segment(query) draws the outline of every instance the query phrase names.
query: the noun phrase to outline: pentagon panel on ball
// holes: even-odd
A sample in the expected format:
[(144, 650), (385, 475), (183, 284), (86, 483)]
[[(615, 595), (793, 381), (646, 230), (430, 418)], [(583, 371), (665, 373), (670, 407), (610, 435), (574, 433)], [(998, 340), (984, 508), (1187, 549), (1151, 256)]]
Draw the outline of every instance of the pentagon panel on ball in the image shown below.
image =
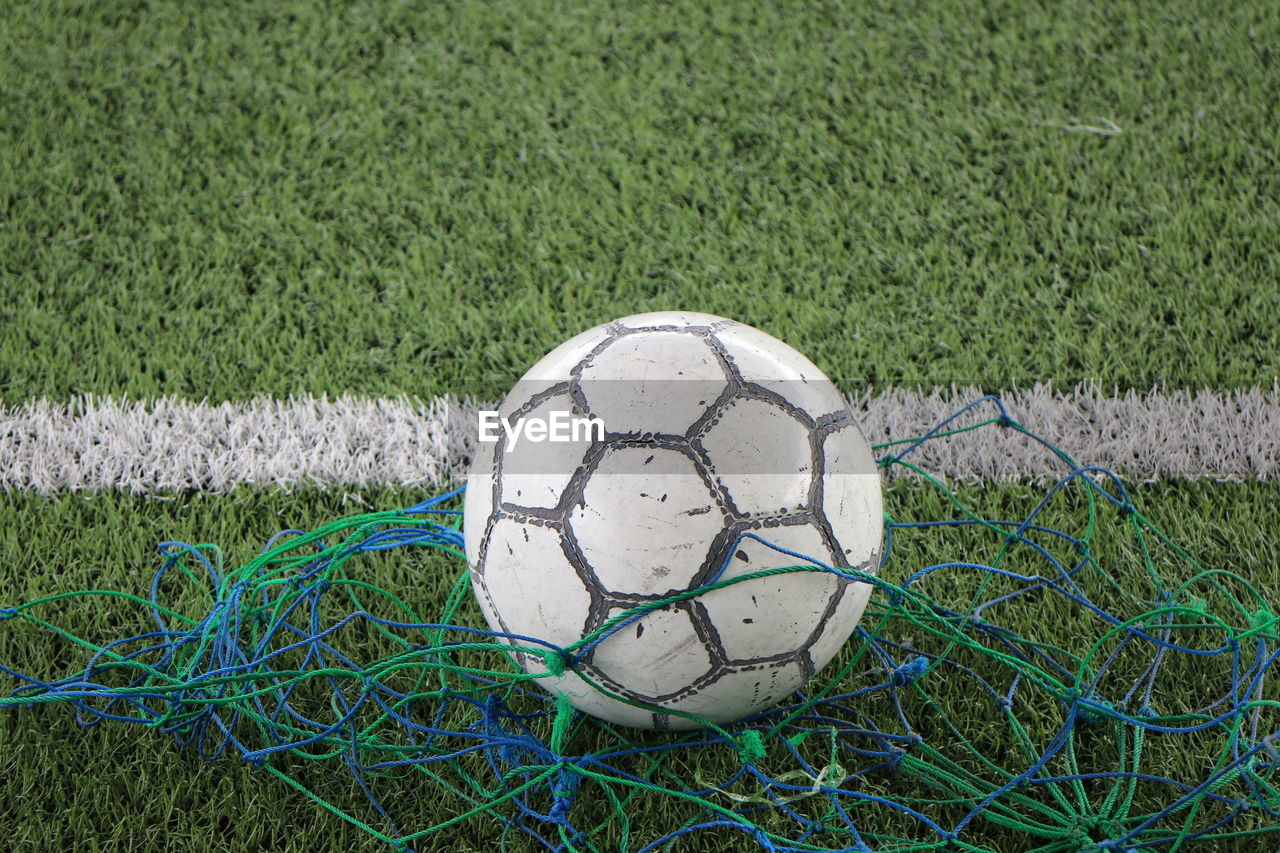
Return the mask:
[(828, 662), (853, 633), (872, 588), (854, 572), (875, 573), (883, 534), (881, 487), (872, 451), (834, 384), (799, 352), (761, 331), (723, 317), (668, 311), (627, 317), (586, 331), (552, 351), (526, 373), (482, 430), (465, 492), (464, 534), (473, 588), (489, 625), (526, 650), (536, 641), (564, 651), (565, 669), (549, 671), (546, 657), (518, 651), (514, 659), (548, 691), (565, 695), (576, 708), (614, 723), (646, 728), (683, 729), (740, 719), (779, 704)]

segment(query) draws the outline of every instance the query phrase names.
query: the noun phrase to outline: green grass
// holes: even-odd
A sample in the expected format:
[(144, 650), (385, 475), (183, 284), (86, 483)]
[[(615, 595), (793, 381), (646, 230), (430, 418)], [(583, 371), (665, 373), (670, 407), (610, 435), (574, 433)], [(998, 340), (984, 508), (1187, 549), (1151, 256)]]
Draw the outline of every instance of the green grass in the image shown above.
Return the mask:
[[(730, 4), (386, 3), (180, 3), (110, 1), (9, 3), (0, 30), (0, 403), (91, 393), (241, 399), (258, 393), (502, 394), (527, 366), (573, 332), (626, 313), (675, 308), (711, 311), (760, 326), (803, 350), (843, 386), (1102, 380), (1122, 387), (1271, 385), (1280, 371), (1280, 23), (1269, 0), (1085, 3), (962, 2)], [(385, 850), (265, 775), (229, 759), (206, 764), (156, 733), (117, 726), (77, 727), (65, 707), (0, 713), (0, 837), (25, 850)], [(233, 496), (0, 498), (0, 605), (77, 587), (140, 590), (155, 566), (154, 542), (171, 538), (218, 542), (241, 561), (279, 527), (314, 525), (361, 508), (338, 494), (240, 492)], [(1280, 584), (1276, 485), (1178, 484), (1139, 489), (1152, 516), (1207, 565), (1229, 567), (1273, 594)], [(56, 645), (18, 636), (0, 622), (0, 660), (66, 665)], [(891, 492), (898, 520), (946, 513), (932, 494), (896, 485)], [(101, 602), (64, 604), (66, 624), (86, 632), (119, 629)], [(441, 850), (493, 850), (496, 828), (482, 820), (434, 843)], [(1025, 507), (1025, 489), (998, 487), (964, 493), (997, 513)], [(415, 571), (439, 564), (381, 560), (379, 580), (412, 595)], [(312, 779), (335, 801), (357, 808), (362, 798), (337, 773)], [(642, 802), (643, 829), (661, 832), (688, 817)], [(1203, 773), (1202, 754), (1161, 752), (1173, 776)], [(903, 541), (897, 569), (943, 558), (940, 550)], [(1007, 615), (1015, 629), (1070, 630), (1038, 613)], [(987, 841), (999, 851), (1024, 851), (1027, 839), (991, 826)], [(421, 826), (447, 818), (429, 792), (417, 791)], [(413, 495), (387, 491), (363, 494), (378, 507), (408, 504)], [(970, 578), (943, 592), (963, 601)], [(1253, 851), (1244, 839), (1213, 849)]]
[[(866, 384), (1100, 380), (1125, 386), (1269, 385), (1280, 370), (1280, 123), (1280, 23), (1269, 1), (1028, 5), (1020, 2), (778, 3), (753, 11), (728, 3), (564, 4), (204, 3), (13, 3), (0, 36), (0, 400), (94, 392), (238, 399), (260, 392), (503, 393), (525, 367), (571, 333), (628, 312), (678, 307), (722, 313), (762, 327), (801, 347), (849, 390)], [(1067, 128), (1106, 121), (1123, 129), (1115, 137)]]
[[(266, 774), (229, 757), (206, 764), (159, 733), (119, 724), (80, 729), (66, 706), (0, 713), (1, 832), (21, 849), (132, 850), (384, 850), (385, 846), (319, 808)], [(155, 541), (170, 537), (226, 545), (228, 566), (245, 561), (269, 535), (284, 526), (309, 527), (365, 508), (334, 494), (241, 491), (229, 499), (200, 495), (181, 501), (159, 501), (115, 495), (45, 499), (10, 496), (0, 502), (0, 565), (0, 603), (21, 603), (52, 589), (118, 588), (143, 595), (157, 563)], [(1280, 547), (1268, 538), (1240, 533), (1280, 528), (1280, 486), (1201, 483), (1134, 490), (1142, 510), (1207, 567), (1231, 569), (1265, 591), (1280, 587)], [(412, 552), (360, 561), (366, 579), (386, 588), (426, 614), (436, 611), (457, 563)], [(896, 583), (923, 566), (953, 558), (993, 560), (1000, 541), (973, 528), (949, 534), (901, 533), (885, 577)], [(52, 675), (62, 674), (79, 656), (43, 631), (11, 621), (0, 625), (0, 659)], [(967, 735), (989, 744), (991, 758), (1016, 764), (987, 704), (951, 687), (941, 671), (925, 684)], [(1075, 631), (1097, 632), (1097, 623), (1041, 601), (1002, 608), (993, 619), (1020, 633), (1060, 644)], [(91, 597), (44, 607), (39, 615), (91, 638), (115, 637), (131, 623), (128, 607)], [(1216, 737), (1148, 739), (1148, 765), (1179, 779), (1201, 778), (1210, 748), (1221, 748)], [(1093, 551), (1103, 569), (1127, 580), (1127, 592), (1149, 596), (1137, 554), (1106, 511)], [(413, 831), (446, 819), (462, 809), (421, 780), (389, 784), (398, 795), (390, 800)], [(1162, 682), (1168, 688), (1155, 699), (1164, 714), (1194, 703), (1194, 690), (1228, 675), (1221, 664), (1171, 660)], [(888, 488), (887, 509), (899, 522), (958, 516), (935, 490), (898, 480)], [(959, 498), (989, 518), (1018, 518), (1033, 507), (1037, 491), (1029, 487), (959, 488)], [(338, 807), (382, 827), (341, 772), (272, 763), (290, 768)], [(667, 800), (640, 797), (630, 808), (638, 841), (677, 826), (693, 814)], [(421, 846), (426, 850), (491, 850), (501, 837), (494, 821), (480, 817)], [(922, 587), (940, 600), (960, 604), (976, 592), (977, 575), (951, 571)], [(982, 823), (971, 838), (1002, 853), (1030, 849), (1034, 839)], [(1085, 524), (1082, 502), (1058, 499), (1040, 520), (1077, 533)], [(861, 790), (898, 798), (931, 792), (885, 774), (867, 780)], [(863, 808), (862, 824), (890, 833), (911, 827), (901, 816)], [(921, 731), (944, 751), (955, 740), (918, 707), (911, 712)], [(694, 769), (710, 779), (734, 766), (731, 753), (709, 750)], [(1086, 758), (1100, 769), (1115, 769), (1114, 747), (1105, 734), (1090, 736), (1096, 751)], [(421, 496), (409, 492), (384, 490), (362, 496), (379, 509), (403, 506)], [(1055, 714), (1019, 713), (1033, 740), (1043, 743)], [(581, 826), (608, 813), (607, 802), (584, 797), (574, 813)], [(1117, 614), (1133, 608), (1126, 596), (1097, 586), (1092, 594)], [(1168, 803), (1167, 789), (1141, 789), (1135, 814)], [(582, 750), (609, 737), (590, 724), (574, 734), (570, 746)], [(1189, 849), (1257, 851), (1259, 839), (1245, 839)], [(899, 639), (909, 632), (922, 649), (929, 641), (906, 624), (888, 626), (881, 635)], [(891, 709), (869, 705), (866, 710), (891, 725)], [(479, 617), (469, 599), (461, 613), (464, 622)], [(930, 814), (963, 814), (930, 806)], [(1172, 563), (1156, 558), (1172, 579)], [(532, 849), (513, 837), (513, 850)], [(1274, 682), (1266, 695), (1280, 701)]]

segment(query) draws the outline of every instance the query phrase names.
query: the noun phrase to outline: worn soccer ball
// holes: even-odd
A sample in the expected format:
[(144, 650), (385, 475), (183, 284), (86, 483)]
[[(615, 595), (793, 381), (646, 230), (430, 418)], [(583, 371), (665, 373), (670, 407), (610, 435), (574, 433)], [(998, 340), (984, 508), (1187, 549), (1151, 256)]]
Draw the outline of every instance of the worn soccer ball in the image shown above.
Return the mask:
[[(760, 570), (810, 564), (875, 573), (883, 531), (881, 486), (872, 452), (840, 393), (822, 372), (793, 348), (750, 326), (706, 314), (666, 312), (627, 317), (586, 331), (556, 348), (530, 370), (501, 405), (488, 441), (477, 443), (465, 497), (464, 532), (473, 590), (492, 629), (566, 648), (632, 608)], [(829, 661), (853, 633), (871, 592), (870, 583), (827, 571), (785, 572), (717, 588), (625, 620), (596, 643), (577, 648), (566, 671), (536, 681), (588, 713), (625, 726), (684, 730), (698, 724), (674, 710), (722, 724), (770, 708), (790, 695)], [(516, 662), (530, 673), (548, 673), (546, 657), (515, 651)]]

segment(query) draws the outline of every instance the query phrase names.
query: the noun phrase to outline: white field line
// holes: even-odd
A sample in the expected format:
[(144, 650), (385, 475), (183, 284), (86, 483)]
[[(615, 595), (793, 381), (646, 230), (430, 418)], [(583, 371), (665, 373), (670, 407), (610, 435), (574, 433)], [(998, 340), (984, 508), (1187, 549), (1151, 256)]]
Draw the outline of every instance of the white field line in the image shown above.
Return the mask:
[[(167, 398), (139, 401), (89, 396), (66, 402), (33, 401), (0, 409), (0, 490), (51, 494), (70, 491), (124, 490), (138, 495), (188, 490), (224, 492), (244, 484), (278, 488), (400, 485), (437, 488), (459, 480), (474, 439), (478, 403), (473, 399), (342, 397), (257, 398), (237, 403), (207, 403)], [(1109, 395), (1096, 385), (1062, 391), (1040, 384), (1000, 395), (1013, 419), (1072, 455), (1080, 464), (1106, 467), (1131, 480), (1193, 479), (1270, 480), (1280, 478), (1280, 386), (1229, 391), (1152, 390)], [(1070, 469), (1040, 445), (1011, 431), (991, 427), (926, 443), (906, 458), (922, 468), (951, 480), (1044, 482), (1057, 479)], [(890, 389), (850, 395), (850, 405), (871, 442), (878, 443), (919, 435), (981, 395), (975, 388), (952, 387), (929, 390)], [(993, 405), (985, 404), (951, 425), (974, 424), (997, 414)]]

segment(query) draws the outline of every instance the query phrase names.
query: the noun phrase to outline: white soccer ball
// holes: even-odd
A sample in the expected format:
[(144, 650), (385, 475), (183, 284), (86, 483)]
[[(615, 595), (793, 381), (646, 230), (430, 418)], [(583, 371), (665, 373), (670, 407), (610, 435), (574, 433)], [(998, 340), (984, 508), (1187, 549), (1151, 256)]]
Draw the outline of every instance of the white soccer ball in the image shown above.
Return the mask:
[[(878, 566), (883, 527), (881, 485), (872, 452), (840, 393), (822, 372), (793, 348), (750, 326), (706, 314), (667, 312), (632, 316), (588, 330), (556, 348), (529, 370), (498, 410), (507, 423), (496, 441), (478, 443), (465, 494), (464, 532), (473, 590), (492, 629), (568, 647), (628, 609), (742, 574), (812, 562), (873, 573)], [(779, 704), (824, 666), (848, 639), (862, 615), (872, 585), (824, 571), (783, 573), (730, 585), (648, 612), (578, 654), (568, 671), (536, 681), (589, 714), (620, 724), (655, 729), (688, 729), (697, 723), (666, 711), (687, 712), (717, 723), (732, 721)], [(544, 658), (516, 652), (517, 662), (530, 673), (547, 673)], [(594, 689), (583, 676), (615, 695), (648, 706), (637, 707)]]

